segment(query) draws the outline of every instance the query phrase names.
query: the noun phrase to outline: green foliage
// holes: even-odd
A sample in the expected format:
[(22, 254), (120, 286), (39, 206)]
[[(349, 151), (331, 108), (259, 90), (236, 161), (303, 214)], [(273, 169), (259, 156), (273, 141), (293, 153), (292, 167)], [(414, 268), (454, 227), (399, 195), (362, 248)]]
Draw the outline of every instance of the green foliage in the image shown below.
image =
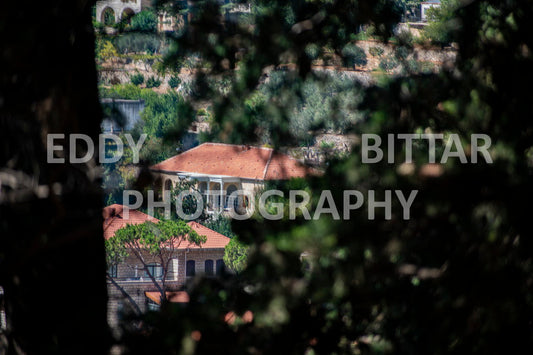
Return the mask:
[(142, 124), (139, 128), (142, 133), (146, 133), (148, 136), (158, 138), (166, 138), (170, 141), (176, 142), (179, 137), (174, 134), (182, 127), (188, 127), (195, 117), (195, 111), (184, 101), (183, 97), (174, 91), (170, 91), (164, 94), (159, 94), (150, 89), (144, 89), (132, 84), (118, 85), (108, 89), (102, 87), (100, 97), (111, 98), (137, 100), (141, 99), (145, 101), (145, 108), (141, 113)]
[(104, 28), (105, 27), (103, 23), (95, 20), (93, 20), (93, 26), (95, 30), (96, 33), (101, 32)]
[(168, 86), (169, 86), (174, 89), (178, 87), (181, 83), (181, 79), (176, 75), (174, 75), (169, 78), (171, 79), (168, 79)]
[(138, 86), (144, 83), (144, 77), (141, 73), (137, 73), (135, 74), (130, 76), (130, 79), (131, 83)]
[(316, 44), (310, 44), (305, 48), (305, 52), (309, 58), (309, 59), (314, 60), (318, 58), (320, 54), (321, 50)]
[[(344, 106), (343, 113), (363, 116), (361, 120), (347, 121), (346, 130), (356, 134), (375, 133), (383, 138), (395, 133), (459, 133), (465, 137), (464, 147), (471, 133), (486, 133), (492, 137), (494, 164), (428, 163), (426, 144), (414, 144), (412, 163), (405, 164), (405, 145), (395, 144), (394, 163), (363, 164), (359, 143), (348, 156), (328, 161), (323, 175), (309, 180), (312, 207), (323, 190), (330, 190), (337, 206), (343, 205), (343, 190), (359, 190), (366, 197), (362, 208), (352, 213), (349, 219), (338, 220), (325, 216), (315, 220), (273, 221), (259, 219), (232, 223), (232, 227), (242, 241), (251, 247), (245, 268), (235, 279), (200, 282), (191, 287), (191, 299), (203, 299), (184, 310), (179, 309), (146, 319), (146, 329), (158, 329), (135, 333), (135, 352), (176, 353), (188, 346), (196, 353), (206, 353), (214, 344), (228, 352), (361, 354), (384, 352), (398, 354), (479, 354), (520, 353), (533, 347), (531, 330), (533, 255), (530, 220), (533, 176), (529, 155), (533, 146), (531, 94), (523, 88), (531, 84), (531, 21), (533, 10), (525, 1), (469, 1), (455, 13), (453, 38), (458, 42), (459, 54), (454, 69), (424, 75), (390, 76), (384, 84), (345, 91), (352, 104)], [(336, 116), (342, 106), (323, 104), (339, 94), (334, 90), (318, 91), (332, 81), (312, 71), (305, 49), (312, 42), (323, 48), (344, 48), (353, 30), (374, 22), (377, 34), (390, 39), (389, 26), (399, 19), (391, 2), (359, 1), (313, 2), (259, 1), (254, 30), (234, 28), (230, 33), (212, 19), (218, 15), (218, 7), (210, 2), (200, 4), (187, 36), (178, 37), (176, 58), (195, 52), (212, 65), (198, 75), (200, 80), (223, 73), (233, 77), (230, 94), (213, 96), (213, 91), (198, 92), (198, 102), (209, 98), (213, 103), (213, 135), (218, 139), (235, 142), (258, 142), (258, 132), (268, 132), (273, 146), (290, 145), (301, 131), (293, 129), (293, 118), (317, 101), (312, 110), (324, 109), (320, 117)], [(390, 219), (381, 208), (373, 220), (368, 218), (368, 191), (373, 189), (381, 202), (387, 190), (418, 191), (409, 219), (404, 219), (399, 201), (393, 200)], [(229, 325), (222, 320), (229, 310), (239, 314), (252, 309), (254, 320), (247, 324)], [(290, 61), (297, 70), (287, 70), (283, 75), (267, 71), (284, 60)], [(389, 70), (397, 66), (398, 57), (386, 57), (382, 69)], [(184, 341), (195, 330), (202, 329), (202, 338), (195, 343)], [(216, 63), (229, 62), (227, 71)]]
[(448, 45), (452, 42), (455, 30), (457, 25), (456, 22), (455, 12), (459, 5), (458, 0), (441, 0), (441, 6), (434, 6), (427, 10), (426, 15), (428, 18), (428, 25), (424, 28), (423, 37), (434, 44), (443, 46)]
[(242, 272), (246, 266), (247, 257), (249, 248), (243, 244), (239, 242), (237, 238), (232, 238), (230, 242), (226, 245), (225, 249), (224, 258), (224, 264), (232, 271), (236, 273)]
[(105, 40), (99, 40), (97, 41), (96, 50), (96, 58), (101, 61), (105, 61), (118, 57), (118, 53), (116, 49), (113, 44), (109, 41)]
[[(291, 109), (291, 114), (287, 119), (287, 124), (292, 136), (297, 139), (296, 145), (306, 145), (309, 140), (309, 132), (324, 130), (336, 132), (344, 132), (348, 127), (359, 119), (360, 115), (352, 109), (359, 96), (359, 86), (357, 82), (345, 75), (336, 73), (326, 74), (318, 74), (314, 77), (301, 81), (289, 72), (277, 71), (271, 73), (269, 81), (260, 87), (260, 92), (249, 102), (248, 111), (259, 117), (264, 114), (262, 110), (264, 106), (272, 102), (277, 102)], [(268, 126), (265, 119), (262, 130), (269, 136), (262, 139), (266, 144), (275, 134), (274, 129)], [(298, 80), (299, 94), (291, 89), (294, 84), (294, 80)]]
[(110, 26), (115, 24), (115, 15), (112, 9), (110, 8), (106, 8), (103, 13), (103, 24), (106, 26)]
[[(183, 221), (163, 220), (156, 223), (150, 221), (140, 224), (129, 224), (122, 228), (116, 231), (114, 236), (105, 241), (106, 256), (108, 266), (117, 265), (123, 262), (127, 257), (132, 256), (142, 265), (142, 270), (146, 272), (151, 281), (160, 293), (162, 302), (166, 300), (166, 280), (168, 273), (171, 260), (176, 257), (179, 246), (183, 243), (201, 246), (206, 240), (206, 236), (200, 236)], [(156, 275), (152, 275), (148, 265), (151, 261), (150, 257), (156, 260), (161, 267), (162, 271), (162, 275), (160, 279), (156, 278)]]
[(131, 24), (130, 26), (132, 31), (145, 32), (156, 32), (157, 28), (157, 15), (153, 11), (149, 10), (144, 10), (134, 15), (131, 19)]
[(378, 47), (372, 46), (374, 47), (370, 47), (369, 50), (370, 55), (374, 56), (375, 57), (381, 57), (383, 55), (384, 51), (384, 49), (380, 47)]
[(150, 76), (146, 81), (146, 88), (155, 88), (160, 86), (161, 85), (161, 81), (160, 79), (153, 76)]
[[(168, 251), (174, 251), (183, 243), (200, 245), (206, 241), (206, 236), (200, 236), (183, 221), (163, 220), (157, 223), (147, 222), (140, 224), (128, 224), (127, 226), (116, 231), (114, 236), (106, 240), (106, 253), (108, 260), (108, 265), (115, 265), (124, 261), (125, 258), (131, 255), (136, 256), (144, 265), (145, 263), (143, 252), (153, 255), (161, 257)], [(165, 257), (169, 258), (172, 256), (168, 255)]]
[(209, 228), (216, 231), (217, 232), (230, 238), (234, 238), (235, 236), (231, 228), (231, 220), (222, 216), (218, 216), (210, 219), (205, 222), (204, 225)]
[(158, 35), (150, 33), (124, 33), (117, 37), (114, 42), (119, 53), (123, 54), (130, 53), (143, 53), (152, 54), (161, 52), (163, 45), (163, 41)]
[(354, 44), (348, 43), (342, 50), (343, 59), (345, 67), (362, 66), (366, 65), (367, 61), (366, 55), (363, 49)]
[(395, 56), (390, 55), (385, 57), (380, 61), (379, 66), (382, 70), (389, 71), (395, 69), (400, 64), (398, 60)]

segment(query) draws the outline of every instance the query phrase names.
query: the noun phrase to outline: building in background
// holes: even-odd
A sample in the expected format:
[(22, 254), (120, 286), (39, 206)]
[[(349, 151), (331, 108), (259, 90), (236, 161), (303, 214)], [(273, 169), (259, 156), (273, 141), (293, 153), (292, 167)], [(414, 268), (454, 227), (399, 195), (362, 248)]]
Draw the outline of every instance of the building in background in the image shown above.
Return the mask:
[[(215, 277), (221, 274), (224, 269), (223, 259), (225, 246), (230, 242), (229, 238), (196, 222), (189, 222), (188, 225), (198, 234), (207, 238), (206, 242), (200, 246), (183, 242), (177, 247), (169, 266), (167, 277), (165, 281), (170, 301), (177, 302), (188, 302), (188, 296), (183, 293), (182, 289), (188, 279), (198, 274), (202, 274), (208, 277)], [(157, 304), (154, 300), (159, 292), (157, 288), (148, 276), (144, 267), (135, 256), (131, 255), (118, 265), (114, 265), (109, 268), (108, 274), (136, 303), (142, 311), (157, 308)], [(103, 213), (104, 221), (103, 226), (105, 239), (113, 238), (116, 231), (130, 224), (139, 224), (149, 221), (157, 223), (158, 219), (136, 210), (129, 210), (129, 218), (125, 218), (124, 212), (128, 207), (116, 204), (105, 207)], [(108, 322), (111, 327), (116, 327), (121, 316), (129, 305), (123, 294), (112, 282), (108, 280)], [(157, 279), (162, 277), (162, 267), (152, 255), (144, 255), (151, 273)]]
[(149, 169), (156, 175), (156, 180), (160, 182), (161, 186), (155, 188), (169, 191), (183, 179), (196, 181), (198, 191), (206, 197), (208, 213), (229, 211), (232, 203), (236, 210), (245, 209), (249, 202), (249, 197), (241, 196), (237, 199), (231, 200), (230, 196), (234, 191), (243, 190), (251, 197), (264, 188), (267, 181), (280, 180), (288, 180), (294, 178), (303, 178), (310, 174), (316, 173), (316, 171), (286, 154), (276, 151), (271, 148), (217, 143), (204, 143), (153, 166)]

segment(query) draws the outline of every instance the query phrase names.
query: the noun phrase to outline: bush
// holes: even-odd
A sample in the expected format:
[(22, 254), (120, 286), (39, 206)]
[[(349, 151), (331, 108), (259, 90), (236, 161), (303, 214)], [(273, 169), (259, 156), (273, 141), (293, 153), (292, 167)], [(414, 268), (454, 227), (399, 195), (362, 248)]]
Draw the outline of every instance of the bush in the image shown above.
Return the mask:
[(384, 51), (384, 49), (379, 47), (370, 47), (369, 50), (369, 54), (375, 57), (381, 57), (383, 55)]
[(114, 58), (118, 56), (118, 53), (115, 47), (110, 41), (97, 41), (96, 48), (96, 58), (100, 60), (105, 61)]
[(93, 27), (97, 33), (101, 32), (103, 31), (105, 26), (104, 25), (103, 23), (95, 20), (93, 22)]
[(360, 66), (362, 65), (366, 65), (367, 62), (366, 55), (363, 49), (353, 44), (347, 44), (342, 50), (343, 59), (345, 67), (352, 67), (356, 65)]
[(135, 31), (144, 32), (156, 32), (157, 28), (157, 18), (156, 14), (151, 11), (144, 10), (132, 17), (131, 22), (131, 30)]
[(171, 77), (170, 78), (168, 81), (168, 85), (172, 88), (176, 88), (180, 85), (181, 81), (181, 79), (176, 75), (175, 75)]
[(313, 43), (306, 46), (305, 51), (306, 55), (312, 60), (314, 60), (318, 58), (320, 54), (320, 47), (317, 45)]
[(382, 69), (388, 71), (393, 69), (397, 67), (399, 64), (398, 60), (393, 56), (387, 56), (380, 61), (379, 66)]
[(150, 88), (159, 87), (161, 84), (161, 80), (160, 80), (157, 78), (153, 77), (149, 77), (146, 81), (146, 88)]
[(141, 53), (145, 52), (151, 54), (159, 52), (162, 46), (162, 42), (160, 38), (155, 34), (143, 33), (127, 33), (118, 37), (115, 41), (115, 45), (120, 54), (131, 53)]
[(130, 76), (130, 80), (132, 84), (137, 85), (137, 86), (143, 84), (144, 80), (144, 76), (142, 74), (138, 73), (134, 74), (135, 75)]
[(402, 60), (406, 60), (410, 53), (409, 49), (407, 47), (403, 46), (399, 46), (396, 50), (396, 57)]

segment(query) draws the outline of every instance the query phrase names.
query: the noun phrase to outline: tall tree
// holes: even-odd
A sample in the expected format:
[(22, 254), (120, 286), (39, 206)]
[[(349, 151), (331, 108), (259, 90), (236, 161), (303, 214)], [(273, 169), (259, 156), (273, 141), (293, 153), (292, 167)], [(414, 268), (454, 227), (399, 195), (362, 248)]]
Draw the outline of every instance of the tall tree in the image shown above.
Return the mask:
[[(105, 258), (101, 224), (102, 197), (94, 162), (71, 164), (67, 153), (65, 162), (53, 164), (47, 162), (47, 134), (66, 134), (65, 139), (54, 142), (68, 152), (68, 138), (71, 133), (86, 134), (96, 143), (100, 127), (101, 116), (96, 87), (96, 70), (94, 60), (94, 38), (90, 12), (95, 1), (73, 0), (71, 1), (35, 2), (21, 7), (20, 3), (5, 1), (0, 2), (0, 39), (2, 46), (0, 57), (0, 239), (0, 282), (5, 292), (4, 300), (7, 319), (7, 329), (2, 334), (7, 339), (7, 353), (46, 353), (50, 354), (105, 353), (110, 339), (106, 319)], [(87, 150), (81, 143), (77, 148), (79, 157)]]

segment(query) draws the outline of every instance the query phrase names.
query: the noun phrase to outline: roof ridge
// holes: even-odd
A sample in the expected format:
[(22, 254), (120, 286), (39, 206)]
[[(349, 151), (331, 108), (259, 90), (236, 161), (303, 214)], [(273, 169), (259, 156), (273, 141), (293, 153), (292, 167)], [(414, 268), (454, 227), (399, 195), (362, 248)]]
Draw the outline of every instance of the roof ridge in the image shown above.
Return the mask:
[(198, 147), (202, 145), (211, 144), (209, 145), (214, 145), (233, 146), (240, 146), (238, 147), (248, 146), (252, 148), (259, 149), (269, 150), (273, 151), (275, 149), (268, 147), (259, 146), (247, 144), (236, 144), (220, 142), (205, 142), (198, 146), (187, 151), (185, 152), (187, 152)]

